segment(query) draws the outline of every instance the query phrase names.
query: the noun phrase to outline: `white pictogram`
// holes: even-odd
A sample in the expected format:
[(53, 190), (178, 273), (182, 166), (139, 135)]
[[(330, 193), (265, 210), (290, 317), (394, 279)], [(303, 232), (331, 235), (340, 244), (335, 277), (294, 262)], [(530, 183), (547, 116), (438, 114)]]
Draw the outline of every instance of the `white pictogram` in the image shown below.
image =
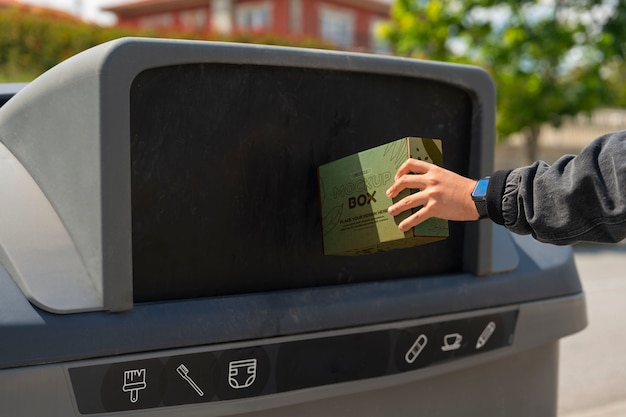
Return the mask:
[(487, 342), (490, 338), (494, 332), (496, 328), (496, 324), (492, 321), (490, 321), (480, 335), (477, 341), (476, 345), (476, 349), (481, 349)]
[(180, 364), (176, 369), (176, 370), (181, 377), (194, 389), (199, 396), (204, 396), (204, 393), (195, 382), (188, 374), (189, 374), (189, 370), (188, 369), (184, 364)]
[(122, 389), (125, 392), (130, 392), (130, 399), (131, 403), (136, 403), (138, 400), (138, 395), (139, 391), (145, 389), (147, 386), (145, 379), (146, 377), (146, 368), (142, 369), (137, 369), (124, 371), (124, 381)]
[(413, 344), (405, 354), (405, 359), (407, 363), (412, 364), (418, 357), (422, 352), (427, 344), (428, 340), (427, 336), (421, 333), (417, 338)]
[(235, 389), (240, 389), (249, 387), (255, 382), (257, 371), (257, 359), (246, 359), (244, 360), (233, 361), (229, 363), (229, 372), (228, 381), (230, 386)]
[(444, 345), (440, 347), (442, 351), (449, 351), (458, 350), (461, 346), (463, 338), (462, 334), (456, 333), (451, 333), (444, 336)]

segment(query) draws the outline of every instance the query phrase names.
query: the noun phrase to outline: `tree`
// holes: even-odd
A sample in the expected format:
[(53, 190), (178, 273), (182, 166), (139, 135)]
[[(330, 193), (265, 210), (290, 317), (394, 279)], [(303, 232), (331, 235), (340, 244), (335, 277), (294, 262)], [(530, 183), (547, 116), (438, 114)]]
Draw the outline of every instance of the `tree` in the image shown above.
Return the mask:
[[(565, 117), (592, 110), (613, 100), (612, 90), (606, 80), (610, 74), (605, 70), (616, 54), (616, 45), (623, 45), (623, 23), (610, 18), (616, 6), (599, 0), (409, 0), (395, 0), (392, 7), (392, 19), (383, 29), (383, 35), (399, 55), (465, 63), (483, 66), (492, 74), (498, 90), (497, 131), (500, 139), (520, 131), (527, 141), (527, 158), (531, 161), (536, 159), (540, 126), (546, 122), (558, 126)], [(607, 36), (606, 29), (614, 30), (615, 37)]]
[(615, 95), (615, 100), (614, 105), (621, 107), (626, 107), (626, 10), (626, 2), (619, 0), (609, 20), (604, 27), (602, 44), (605, 49), (605, 55), (614, 57), (607, 72), (609, 76), (610, 83), (614, 87)]

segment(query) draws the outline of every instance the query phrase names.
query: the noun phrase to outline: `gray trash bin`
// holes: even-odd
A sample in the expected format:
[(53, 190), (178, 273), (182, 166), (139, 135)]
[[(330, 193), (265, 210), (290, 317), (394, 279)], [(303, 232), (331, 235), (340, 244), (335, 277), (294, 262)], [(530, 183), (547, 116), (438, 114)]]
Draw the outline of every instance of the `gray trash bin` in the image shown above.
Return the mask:
[(445, 167), (475, 178), (491, 172), (493, 160), (495, 93), (490, 76), (479, 68), (382, 56), (275, 47), (150, 39), (120, 39), (85, 51), (50, 70), (21, 90), (0, 111), (0, 415), (23, 416), (137, 415), (148, 416), (410, 416), (556, 416), (558, 340), (586, 327), (584, 296), (570, 249), (540, 244), (527, 237), (514, 236), (487, 221), (449, 224), (450, 236), (444, 241), (407, 249), (353, 257), (323, 255), (316, 170), (319, 165), (401, 137), (416, 136), (442, 139)]

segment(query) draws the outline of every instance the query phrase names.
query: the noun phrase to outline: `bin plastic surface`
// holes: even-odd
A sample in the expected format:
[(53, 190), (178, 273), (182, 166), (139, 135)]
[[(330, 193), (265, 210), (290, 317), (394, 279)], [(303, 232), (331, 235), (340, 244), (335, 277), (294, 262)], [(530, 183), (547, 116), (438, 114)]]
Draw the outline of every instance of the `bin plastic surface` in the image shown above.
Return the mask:
[(168, 40), (122, 39), (96, 47), (66, 61), (26, 86), (0, 110), (0, 414), (15, 416), (141, 415), (146, 416), (342, 416), (347, 415), (556, 416), (558, 340), (586, 327), (584, 296), (570, 249), (537, 243), (528, 237), (514, 236), (486, 221), (450, 224), (450, 237), (442, 242), (379, 254), (350, 257), (323, 256), (316, 171), (318, 165), (407, 135), (441, 138), (445, 167), (476, 178), (491, 172), (493, 160), (495, 93), (489, 74), (477, 68), (380, 56), (274, 47)]

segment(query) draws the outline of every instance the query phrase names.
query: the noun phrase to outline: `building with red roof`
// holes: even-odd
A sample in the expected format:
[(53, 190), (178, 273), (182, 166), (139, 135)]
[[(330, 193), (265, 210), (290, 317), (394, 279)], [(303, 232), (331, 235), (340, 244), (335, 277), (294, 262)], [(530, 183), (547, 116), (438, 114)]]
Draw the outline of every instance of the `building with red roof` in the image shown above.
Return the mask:
[(385, 47), (375, 35), (377, 25), (390, 18), (390, 4), (379, 0), (140, 0), (104, 8), (117, 16), (119, 25), (141, 29), (164, 29), (185, 32), (192, 31), (226, 35), (248, 33), (263, 35), (275, 35), (300, 39), (311, 38), (334, 44), (341, 49), (385, 52)]

